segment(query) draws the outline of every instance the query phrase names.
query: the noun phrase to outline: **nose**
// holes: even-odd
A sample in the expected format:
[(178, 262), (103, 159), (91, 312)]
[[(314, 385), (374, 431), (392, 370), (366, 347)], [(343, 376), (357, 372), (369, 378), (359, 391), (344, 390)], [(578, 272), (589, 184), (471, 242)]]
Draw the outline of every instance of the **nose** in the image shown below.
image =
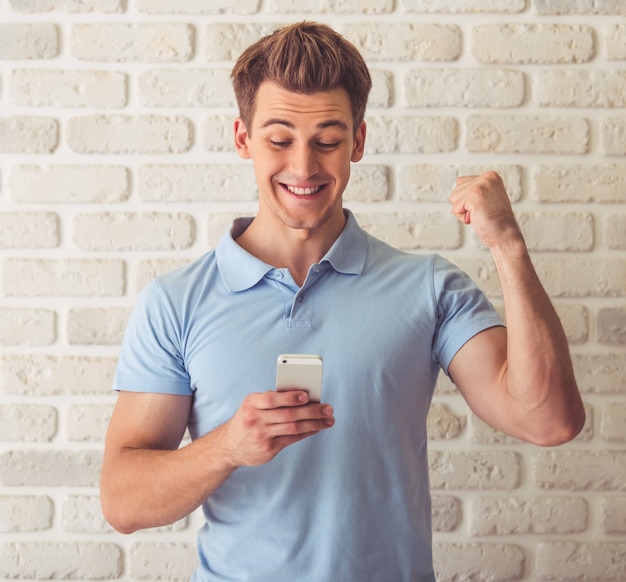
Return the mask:
[(292, 156), (290, 161), (291, 171), (294, 175), (301, 179), (306, 179), (318, 173), (319, 169), (319, 164), (316, 153), (313, 148), (307, 145), (302, 145), (301, 147), (295, 148), (292, 152)]

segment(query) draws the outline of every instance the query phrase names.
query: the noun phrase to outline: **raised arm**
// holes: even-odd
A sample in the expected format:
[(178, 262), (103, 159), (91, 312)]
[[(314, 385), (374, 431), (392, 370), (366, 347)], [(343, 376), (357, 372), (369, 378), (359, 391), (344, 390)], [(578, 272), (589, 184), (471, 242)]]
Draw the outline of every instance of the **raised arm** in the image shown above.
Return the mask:
[(188, 445), (180, 448), (191, 409), (192, 397), (166, 394), (123, 392), (119, 395), (108, 429), (101, 478), (101, 502), (105, 518), (121, 533), (130, 533), (138, 529), (170, 524), (192, 512), (224, 482), (238, 466), (257, 465), (270, 461), (285, 447), (333, 425), (332, 409), (329, 405), (308, 403), (307, 395), (301, 391), (254, 393), (247, 396), (234, 416), (219, 427)]
[(523, 237), (514, 217), (502, 180), (494, 171), (478, 176), (460, 177), (450, 199), (454, 213), (461, 222), (472, 225), (478, 237), (491, 251), (502, 287), (507, 327), (489, 329), (477, 335), (464, 345), (452, 360), (449, 369), (451, 377), (476, 415), (497, 429), (518, 438), (546, 446), (564, 443), (575, 437), (584, 425), (585, 414), (573, 371), (566, 338), (558, 317), (532, 265)]

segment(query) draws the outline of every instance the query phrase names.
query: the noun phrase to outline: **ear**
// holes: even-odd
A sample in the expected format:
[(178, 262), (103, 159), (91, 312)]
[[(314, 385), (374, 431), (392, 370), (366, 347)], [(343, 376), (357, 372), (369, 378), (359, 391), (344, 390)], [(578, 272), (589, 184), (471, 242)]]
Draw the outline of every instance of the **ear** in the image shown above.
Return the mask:
[(365, 121), (362, 121), (355, 134), (355, 137), (351, 159), (352, 162), (357, 162), (361, 160), (364, 154), (364, 150), (366, 134), (366, 125)]
[(236, 151), (241, 158), (246, 159), (251, 159), (251, 154), (248, 145), (248, 133), (243, 120), (239, 117), (237, 117), (234, 122), (234, 138)]

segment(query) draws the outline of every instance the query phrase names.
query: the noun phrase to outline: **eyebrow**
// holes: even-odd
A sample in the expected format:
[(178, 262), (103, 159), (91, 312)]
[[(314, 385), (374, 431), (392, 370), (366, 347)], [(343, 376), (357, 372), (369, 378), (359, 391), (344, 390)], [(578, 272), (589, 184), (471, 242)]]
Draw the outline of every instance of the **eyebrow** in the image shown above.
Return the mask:
[[(349, 129), (347, 125), (342, 121), (337, 119), (332, 119), (318, 123), (316, 127), (319, 129), (324, 129), (328, 127), (339, 127), (339, 128), (347, 131)], [(290, 129), (295, 129), (295, 125), (291, 122), (287, 120), (279, 118), (271, 118), (262, 124), (261, 128), (266, 128), (272, 125), (282, 125)]]

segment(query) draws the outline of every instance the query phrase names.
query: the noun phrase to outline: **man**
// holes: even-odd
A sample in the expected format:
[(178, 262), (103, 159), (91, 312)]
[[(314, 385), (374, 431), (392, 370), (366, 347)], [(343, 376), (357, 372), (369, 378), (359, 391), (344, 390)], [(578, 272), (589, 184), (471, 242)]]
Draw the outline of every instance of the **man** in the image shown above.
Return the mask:
[[(545, 446), (572, 440), (585, 421), (561, 325), (534, 271), (502, 183), (495, 173), (459, 178), (451, 199), (454, 215), (473, 228), (492, 254), (503, 286), (507, 328), (469, 278), (440, 257), (404, 254), (367, 235), (341, 203), (352, 163), (362, 159), (366, 135), (364, 112), (371, 81), (365, 64), (356, 49), (328, 27), (304, 22), (275, 32), (243, 52), (232, 73), (241, 116), (234, 123), (235, 145), (240, 157), (253, 160), (260, 204), (255, 219), (238, 219), (216, 248), (190, 266), (156, 279), (141, 295), (127, 330), (114, 383), (119, 395), (107, 436), (101, 486), (102, 508), (112, 525), (123, 532), (172, 523), (202, 505), (207, 521), (199, 536), (200, 565), (194, 580), (315, 581), (433, 581), (425, 419), (440, 368), (450, 375), (476, 415), (503, 432)], [(276, 357), (284, 353), (321, 353), (324, 363), (323, 403), (309, 402), (306, 391), (274, 391)], [(178, 449), (187, 425), (193, 442)]]

